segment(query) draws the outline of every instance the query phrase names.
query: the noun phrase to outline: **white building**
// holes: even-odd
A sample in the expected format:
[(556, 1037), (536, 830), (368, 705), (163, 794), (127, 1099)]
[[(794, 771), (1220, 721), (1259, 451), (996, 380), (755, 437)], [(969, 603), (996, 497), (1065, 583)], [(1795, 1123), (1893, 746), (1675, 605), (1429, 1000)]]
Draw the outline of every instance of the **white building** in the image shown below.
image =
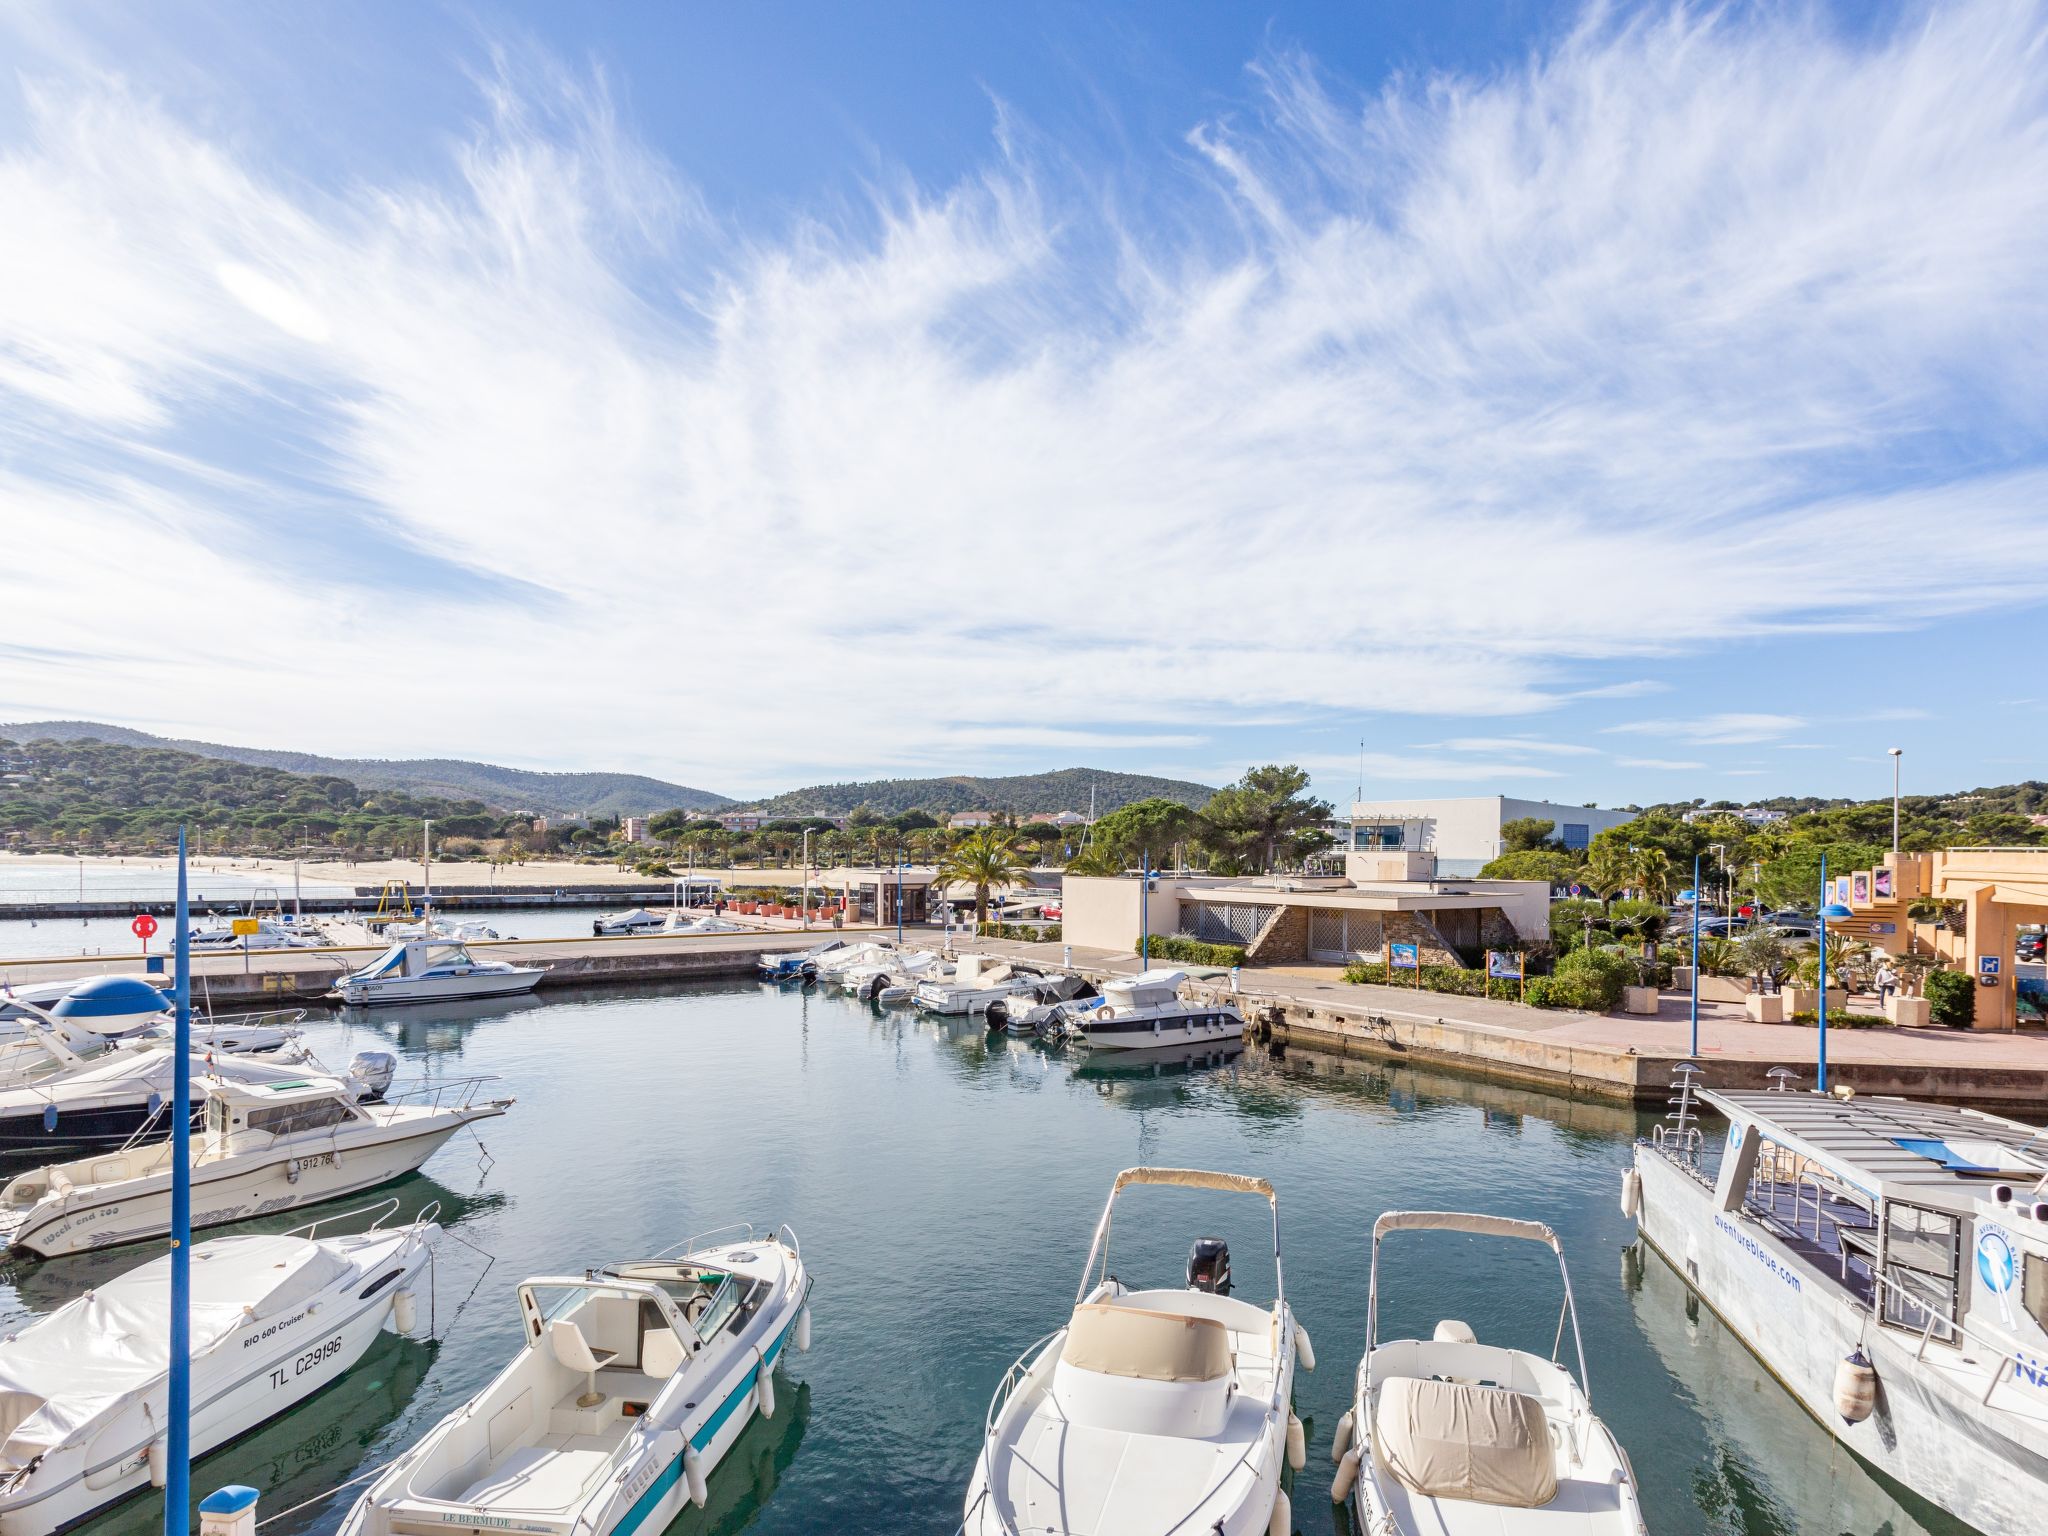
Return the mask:
[(949, 827), (955, 830), (985, 828), (995, 823), (995, 813), (991, 811), (960, 811), (952, 814), (949, 818)]
[(646, 842), (648, 838), (648, 818), (643, 816), (627, 816), (621, 818), (620, 828), (623, 839), (630, 844), (637, 844)]
[(1347, 866), (1361, 855), (1402, 852), (1433, 855), (1435, 875), (1440, 878), (1469, 878), (1503, 852), (1501, 829), (1506, 822), (1532, 817), (1553, 822), (1552, 838), (1568, 849), (1583, 850), (1599, 832), (1635, 820), (1635, 813), (1498, 796), (1359, 801), (1351, 807)]

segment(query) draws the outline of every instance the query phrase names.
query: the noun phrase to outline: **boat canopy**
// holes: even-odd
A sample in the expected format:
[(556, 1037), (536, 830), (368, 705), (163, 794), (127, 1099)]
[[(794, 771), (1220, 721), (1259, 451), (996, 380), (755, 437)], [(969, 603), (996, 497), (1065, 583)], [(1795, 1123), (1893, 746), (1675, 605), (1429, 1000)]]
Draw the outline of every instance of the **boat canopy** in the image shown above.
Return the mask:
[[(0, 1462), (17, 1466), (80, 1435), (135, 1396), (154, 1392), (169, 1365), (169, 1254), (104, 1283), (0, 1345)], [(244, 1322), (278, 1315), (322, 1290), (349, 1267), (347, 1261), (315, 1241), (282, 1235), (214, 1239), (192, 1249), (191, 1341), (195, 1359), (214, 1349)]]
[(1382, 1214), (1375, 1222), (1373, 1237), (1376, 1244), (1386, 1233), (1396, 1230), (1444, 1230), (1543, 1242), (1561, 1255), (1561, 1243), (1552, 1229), (1544, 1223), (1488, 1214), (1438, 1211), (1390, 1211)]
[(1124, 1170), (1117, 1175), (1112, 1194), (1130, 1185), (1162, 1185), (1203, 1188), (1260, 1195), (1270, 1202), (1278, 1203), (1272, 1183), (1262, 1177), (1223, 1172), (1181, 1168), (1137, 1167)]

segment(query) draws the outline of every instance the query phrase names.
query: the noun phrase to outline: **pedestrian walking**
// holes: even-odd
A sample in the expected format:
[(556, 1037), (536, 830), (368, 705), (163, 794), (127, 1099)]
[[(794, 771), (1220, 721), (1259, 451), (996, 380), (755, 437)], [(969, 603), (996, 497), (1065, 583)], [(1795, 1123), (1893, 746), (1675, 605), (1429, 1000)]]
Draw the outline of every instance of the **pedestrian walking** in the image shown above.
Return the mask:
[(1888, 960), (1881, 963), (1875, 977), (1877, 991), (1881, 1012), (1891, 997), (1898, 989), (1899, 983), (1899, 975)]

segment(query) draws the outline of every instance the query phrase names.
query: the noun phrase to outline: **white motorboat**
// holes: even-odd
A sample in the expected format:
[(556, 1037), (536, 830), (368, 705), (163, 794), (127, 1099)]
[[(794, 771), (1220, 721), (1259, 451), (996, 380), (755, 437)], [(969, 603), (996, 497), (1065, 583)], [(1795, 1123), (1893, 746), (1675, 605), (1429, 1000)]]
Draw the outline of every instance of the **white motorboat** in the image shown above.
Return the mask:
[(757, 957), (757, 969), (764, 978), (779, 981), (806, 979), (814, 975), (820, 961), (826, 956), (846, 947), (845, 939), (828, 939), (802, 950), (780, 950), (764, 952)]
[[(176, 1125), (175, 1116), (165, 1114), (175, 1086), (175, 1052), (167, 1047), (109, 1052), (60, 1075), (18, 1087), (0, 1089), (0, 1156), (35, 1152), (50, 1162), (49, 1151), (62, 1148), (119, 1145), (161, 1118), (166, 1129)], [(301, 1082), (311, 1073), (330, 1075), (299, 1045), (263, 1055), (193, 1054), (189, 1060), (191, 1094), (187, 1125), (203, 1106), (208, 1079), (246, 1084)], [(362, 1098), (378, 1098), (388, 1086), (396, 1063), (387, 1052), (360, 1052), (343, 1076)]]
[(967, 1015), (985, 1012), (995, 1002), (1035, 992), (1045, 981), (1040, 974), (1017, 970), (1012, 964), (997, 957), (982, 955), (962, 956), (950, 977), (920, 982), (915, 988), (914, 1001), (919, 1008), (942, 1015)]
[[(481, 1078), (437, 1086), (427, 1103), (358, 1102), (356, 1084), (315, 1075), (288, 1082), (248, 1083), (208, 1080), (202, 1132), (189, 1138), (192, 1228), (197, 1229), (262, 1216), (367, 1190), (416, 1170), (462, 1127), (504, 1114), (512, 1099), (480, 1099)], [(47, 1257), (139, 1241), (169, 1233), (172, 1138), (97, 1154), (19, 1175), (0, 1189), (0, 1242), (15, 1252)]]
[[(2048, 1132), (1996, 1114), (1894, 1098), (1757, 1090), (1696, 1091), (1684, 1069), (1672, 1116), (1636, 1147), (1621, 1199), (1644, 1237), (1829, 1434), (1869, 1465), (1983, 1533), (2037, 1531), (2048, 1500)], [(1725, 1130), (1696, 1123), (1701, 1104), (1727, 1118)]]
[(430, 913), (419, 919), (394, 921), (385, 924), (380, 931), (380, 938), (391, 941), (422, 939), (434, 939), (452, 942), (495, 941), (501, 937), (496, 930), (480, 919), (458, 920)]
[(861, 941), (847, 944), (819, 958), (813, 968), (813, 976), (821, 985), (842, 986), (849, 972), (893, 960), (899, 953), (892, 944), (873, 941)]
[[(195, 1245), (191, 1253), (191, 1454), (196, 1458), (293, 1407), (348, 1371), (388, 1325), (404, 1333), (420, 1328), (417, 1287), (439, 1228), (425, 1217), (411, 1224), (344, 1237), (305, 1235), (224, 1237)], [(0, 1341), (0, 1536), (46, 1536), (161, 1481), (165, 1447), (162, 1417), (168, 1355), (169, 1255), (126, 1272)]]
[(372, 1006), (512, 995), (532, 991), (546, 971), (543, 967), (520, 967), (506, 962), (475, 959), (463, 943), (432, 939), (413, 939), (394, 943), (380, 958), (339, 980), (330, 995), (350, 1006)]
[[(1482, 1214), (1410, 1211), (1382, 1213), (1373, 1229), (1366, 1350), (1358, 1370), (1353, 1405), (1336, 1426), (1333, 1500), (1352, 1500), (1360, 1530), (1403, 1536), (1541, 1536), (1551, 1532), (1591, 1536), (1645, 1536), (1637, 1486), (1623, 1449), (1590, 1407), (1583, 1347), (1561, 1244), (1552, 1229), (1542, 1223)], [(1564, 1295), (1552, 1357), (1478, 1341), (1468, 1325), (1452, 1318), (1436, 1323), (1432, 1339), (1378, 1339), (1380, 1246), (1394, 1231), (1439, 1231), (1544, 1243), (1557, 1256)], [(1578, 1362), (1577, 1378), (1557, 1360), (1568, 1320)]]
[(747, 1227), (743, 1238), (712, 1245), (694, 1238), (677, 1254), (589, 1269), (580, 1276), (530, 1278), (518, 1288), (524, 1345), (494, 1381), (430, 1430), (372, 1483), (341, 1524), (342, 1536), (399, 1536), (425, 1530), (511, 1531), (538, 1536), (649, 1536), (664, 1529), (687, 1504), (705, 1505), (709, 1475), (755, 1414), (775, 1414), (774, 1370), (786, 1344), (808, 1347), (810, 1279), (787, 1227), (770, 1236)]
[(204, 953), (231, 951), (321, 947), (326, 939), (320, 934), (293, 924), (290, 920), (276, 917), (257, 917), (255, 932), (246, 934), (236, 933), (231, 925), (210, 924), (193, 928), (188, 936), (193, 952)]
[(1182, 1001), (1178, 989), (1187, 980), (1183, 972), (1171, 969), (1154, 969), (1104, 983), (1100, 1000), (1093, 1008), (1067, 1011), (1068, 1037), (1077, 1036), (1096, 1049), (1134, 1049), (1186, 1044), (1200, 1044), (1241, 1038), (1245, 1022), (1235, 1007), (1225, 1004), (1195, 1004)]
[[(1283, 1463), (1303, 1465), (1302, 1429), (1290, 1406), (1295, 1363), (1313, 1369), (1313, 1351), (1285, 1301), (1280, 1262), (1277, 1196), (1264, 1178), (1196, 1170), (1138, 1168), (1119, 1173), (1099, 1222), (1070, 1320), (1011, 1366), (988, 1409), (983, 1446), (966, 1496), (965, 1536), (1039, 1536), (1048, 1532), (1116, 1533), (1120, 1536), (1286, 1536), (1292, 1529), (1290, 1500), (1281, 1485)], [(1217, 1238), (1196, 1241), (1184, 1289), (1131, 1290), (1108, 1272), (1111, 1219), (1119, 1192), (1132, 1185), (1178, 1186), (1262, 1196), (1272, 1207), (1276, 1295), (1269, 1310), (1232, 1296), (1228, 1248)]]
[(663, 928), (669, 921), (668, 917), (644, 908), (635, 908), (622, 913), (606, 915), (593, 920), (592, 925), (593, 936), (628, 936), (653, 933)]
[(878, 1000), (882, 992), (892, 987), (902, 987), (911, 991), (921, 981), (942, 979), (950, 972), (946, 962), (937, 954), (926, 951), (888, 951), (878, 959), (841, 971), (836, 979), (840, 986), (862, 1000)]

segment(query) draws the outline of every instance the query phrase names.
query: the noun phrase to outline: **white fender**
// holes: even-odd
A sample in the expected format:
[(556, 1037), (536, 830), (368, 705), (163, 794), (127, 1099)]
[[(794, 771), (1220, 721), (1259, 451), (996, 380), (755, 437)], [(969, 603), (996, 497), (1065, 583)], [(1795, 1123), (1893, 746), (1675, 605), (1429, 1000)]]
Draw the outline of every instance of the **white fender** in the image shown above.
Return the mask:
[(1290, 1410), (1286, 1430), (1286, 1455), (1287, 1465), (1297, 1472), (1303, 1469), (1306, 1463), (1305, 1432), (1301, 1419)]
[(285, 1173), (288, 1184), (296, 1184), (300, 1176), (300, 1164), (298, 1159), (294, 1158), (288, 1160), (285, 1166)]
[(810, 1308), (807, 1304), (800, 1312), (794, 1328), (794, 1345), (799, 1352), (807, 1352), (811, 1349), (812, 1325)]
[(1838, 1364), (1834, 1383), (1833, 1398), (1836, 1409), (1847, 1423), (1859, 1423), (1869, 1418), (1875, 1409), (1877, 1381), (1876, 1372), (1860, 1348)]
[(1291, 1502), (1285, 1489), (1275, 1488), (1275, 1501), (1269, 1521), (1269, 1536), (1292, 1536)]
[(763, 1419), (772, 1419), (775, 1411), (775, 1399), (771, 1368), (758, 1346), (755, 1350), (757, 1361), (757, 1375), (756, 1402), (758, 1411)]
[(1359, 1473), (1360, 1457), (1358, 1449), (1352, 1448), (1340, 1459), (1331, 1487), (1331, 1496), (1334, 1503), (1341, 1505), (1350, 1495)]
[(1637, 1216), (1641, 1205), (1641, 1175), (1638, 1169), (1632, 1166), (1624, 1170), (1622, 1177), (1620, 1206), (1624, 1216), (1632, 1219)]
[(392, 1324), (398, 1333), (407, 1337), (412, 1337), (417, 1326), (417, 1294), (409, 1289), (400, 1289), (393, 1293)]
[(1352, 1442), (1355, 1420), (1355, 1410), (1347, 1410), (1338, 1421), (1333, 1435), (1332, 1452), (1332, 1461), (1341, 1463)]
[(149, 1441), (146, 1453), (146, 1459), (150, 1486), (159, 1489), (164, 1488), (166, 1481), (167, 1453), (166, 1441), (161, 1437)]
[(1295, 1327), (1295, 1343), (1298, 1362), (1304, 1370), (1313, 1373), (1317, 1367), (1313, 1347), (1308, 1332), (1298, 1322)]
[(701, 1509), (705, 1506), (708, 1498), (707, 1476), (701, 1452), (693, 1444), (686, 1444), (683, 1458), (685, 1478), (690, 1502)]

